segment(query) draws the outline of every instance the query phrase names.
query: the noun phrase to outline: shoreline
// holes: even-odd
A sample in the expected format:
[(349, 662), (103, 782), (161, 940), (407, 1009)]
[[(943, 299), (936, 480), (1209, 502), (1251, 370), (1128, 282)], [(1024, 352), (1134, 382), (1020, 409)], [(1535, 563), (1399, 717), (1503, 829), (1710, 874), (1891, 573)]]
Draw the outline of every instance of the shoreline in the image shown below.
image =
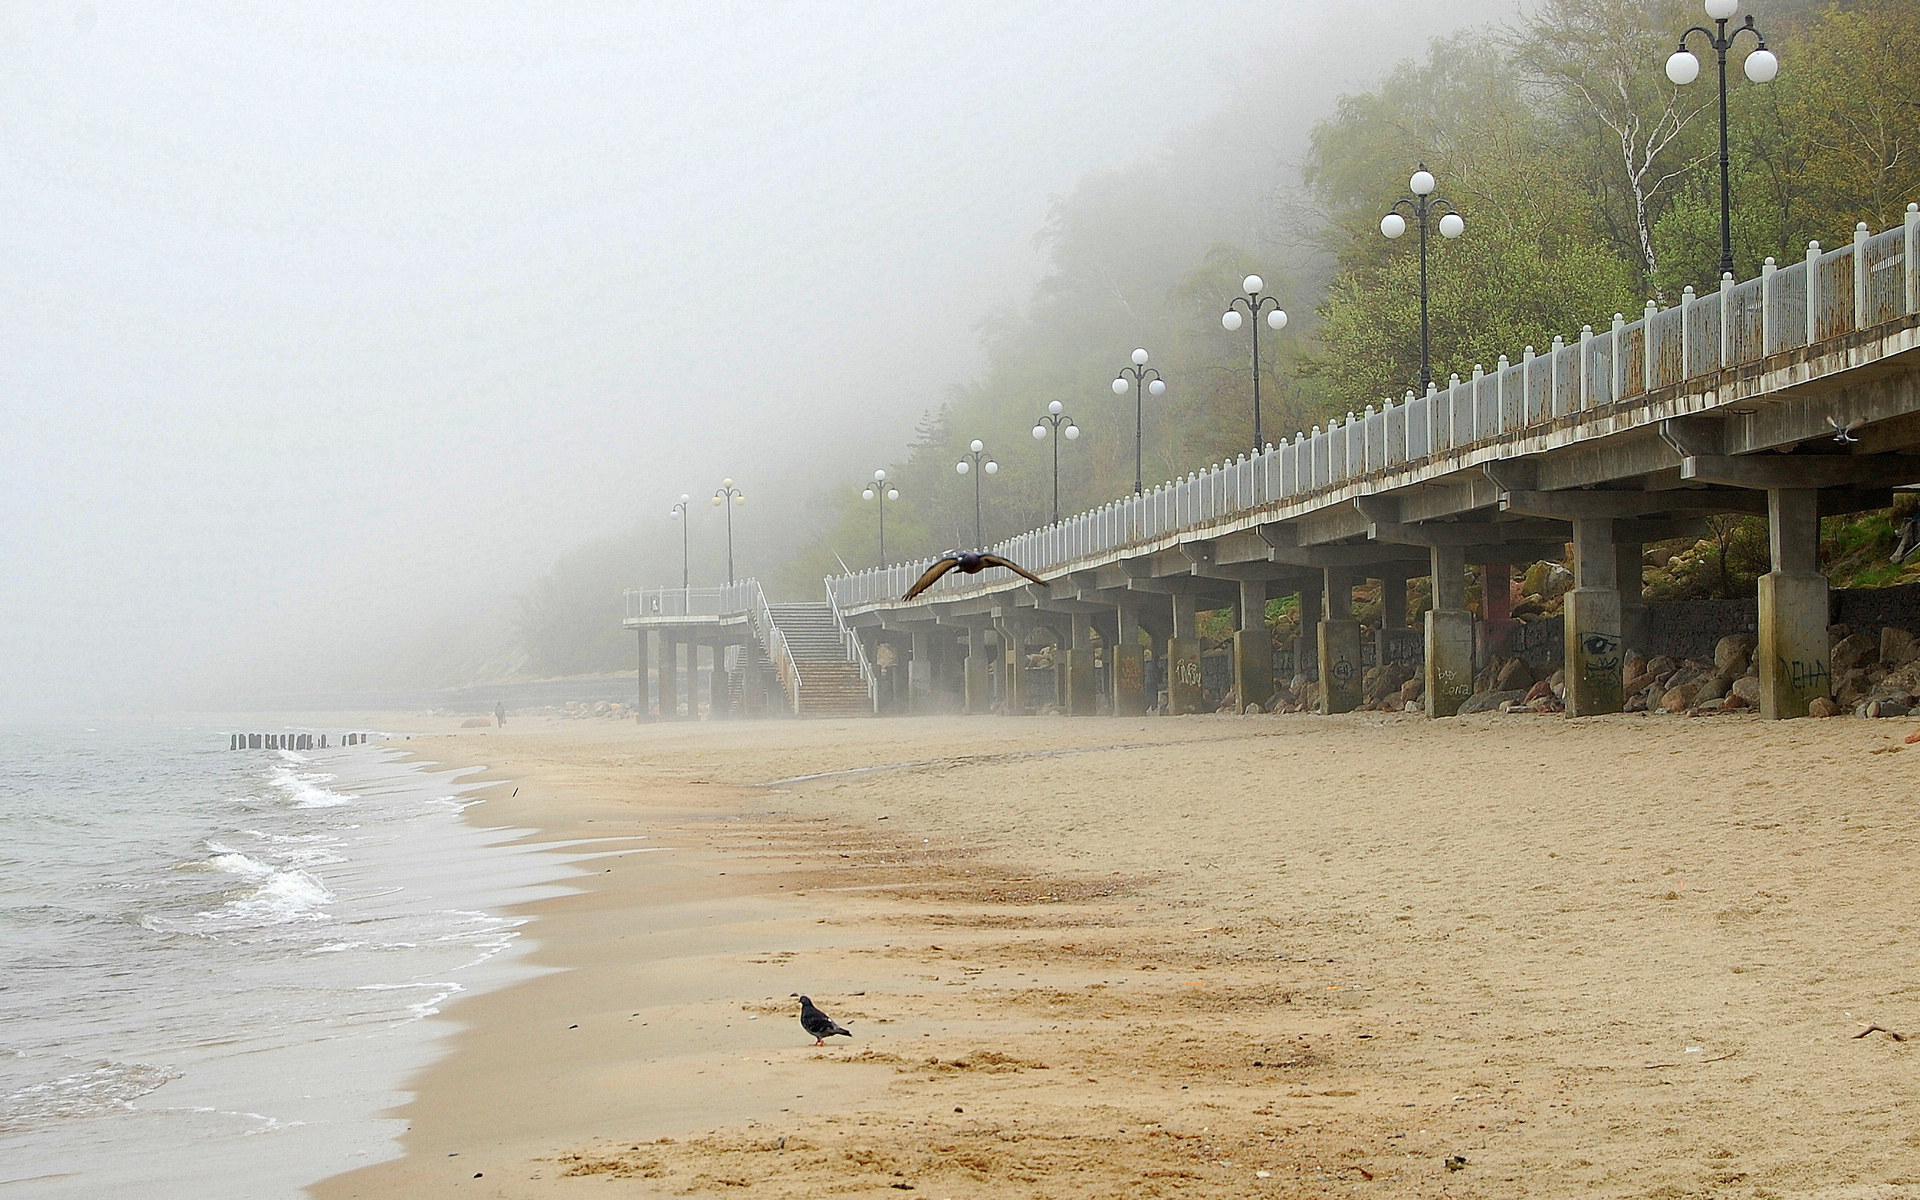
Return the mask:
[[(522, 794), (469, 809), (472, 820), (533, 830), (524, 840), (597, 856), (578, 893), (524, 904), (534, 978), (450, 1004), (447, 1054), (412, 1080), (403, 1157), (322, 1181), (316, 1200), (450, 1194), (659, 1196), (750, 1187), (755, 1195), (890, 1194), (902, 1184), (934, 1196), (1241, 1195), (1336, 1189), (1413, 1197), (1469, 1184), (1477, 1195), (1742, 1188), (1796, 1196), (1841, 1183), (1881, 1185), (1875, 1196), (1920, 1195), (1919, 1093), (1904, 1044), (1861, 1027), (1920, 1030), (1911, 981), (1920, 956), (1906, 932), (1920, 840), (1899, 724), (1609, 718), (1577, 722), (1487, 718), (1444, 722), (1357, 716), (1074, 721), (954, 719), (645, 726), (553, 722), (488, 731), (484, 761)], [(800, 990), (855, 1031), (815, 1050), (793, 1019)], [(413, 751), (451, 766), (483, 753), (478, 736), (416, 737)], [(1791, 1148), (1771, 1148), (1781, 1124), (1796, 1129)]]

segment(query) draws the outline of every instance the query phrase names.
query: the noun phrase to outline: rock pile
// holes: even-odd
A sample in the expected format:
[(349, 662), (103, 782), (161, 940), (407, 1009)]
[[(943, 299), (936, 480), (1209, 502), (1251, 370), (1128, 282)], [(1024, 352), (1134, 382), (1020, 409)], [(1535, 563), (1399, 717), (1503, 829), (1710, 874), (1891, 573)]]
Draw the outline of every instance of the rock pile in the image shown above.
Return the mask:
[(1834, 715), (1849, 711), (1861, 717), (1896, 717), (1909, 715), (1916, 707), (1916, 697), (1920, 697), (1920, 640), (1904, 629), (1888, 626), (1874, 633), (1868, 631), (1852, 632), (1844, 625), (1834, 625), (1829, 630), (1830, 643), (1829, 666), (1832, 678), (1832, 701), (1820, 715)]
[(590, 704), (578, 701), (569, 701), (559, 714), (562, 719), (588, 719), (592, 718), (613, 719), (630, 719), (634, 711), (634, 707), (618, 702), (602, 701)]

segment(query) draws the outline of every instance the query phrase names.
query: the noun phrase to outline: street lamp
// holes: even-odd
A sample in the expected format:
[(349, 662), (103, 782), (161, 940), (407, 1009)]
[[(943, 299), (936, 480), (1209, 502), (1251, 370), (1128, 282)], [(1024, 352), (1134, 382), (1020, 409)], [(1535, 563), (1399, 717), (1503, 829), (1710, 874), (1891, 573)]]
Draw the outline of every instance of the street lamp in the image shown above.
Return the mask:
[(1398, 211), (1403, 207), (1417, 221), (1420, 233), (1419, 288), (1421, 330), (1421, 369), (1420, 390), (1423, 395), (1431, 387), (1428, 269), (1429, 217), (1443, 212), (1437, 223), (1442, 236), (1451, 240), (1464, 234), (1464, 219), (1451, 202), (1434, 195), (1435, 177), (1421, 162), (1409, 182), (1410, 195), (1395, 202), (1380, 223), (1381, 233), (1389, 239), (1398, 239), (1407, 231), (1407, 221)]
[(1122, 369), (1112, 385), (1114, 394), (1123, 396), (1129, 387), (1129, 379), (1136, 396), (1136, 466), (1135, 493), (1142, 494), (1142, 456), (1143, 392), (1159, 397), (1165, 394), (1166, 385), (1157, 370), (1146, 366), (1150, 356), (1144, 348), (1136, 348), (1131, 355), (1132, 366)]
[(1080, 430), (1064, 412), (1062, 403), (1058, 401), (1049, 402), (1047, 413), (1039, 418), (1032, 431), (1034, 438), (1040, 441), (1046, 439), (1050, 428), (1058, 435), (1053, 442), (1053, 490), (1052, 521), (1057, 524), (1060, 518), (1059, 491), (1059, 447), (1060, 435), (1070, 441), (1078, 438)]
[(1262, 293), (1264, 282), (1260, 276), (1250, 274), (1241, 282), (1246, 295), (1233, 297), (1221, 319), (1223, 327), (1229, 331), (1237, 331), (1243, 323), (1242, 311), (1253, 320), (1252, 337), (1253, 451), (1257, 456), (1263, 449), (1260, 397), (1259, 319), (1264, 312), (1268, 326), (1276, 331), (1283, 329), (1289, 320), (1276, 297)]
[(976, 439), (971, 442), (969, 451), (956, 465), (956, 472), (962, 475), (973, 474), (974, 480), (976, 523), (976, 549), (985, 548), (982, 528), (981, 495), (981, 474), (997, 474), (998, 464), (985, 455), (983, 441)]
[(688, 590), (690, 586), (689, 565), (689, 527), (690, 523), (687, 519), (690, 500), (689, 494), (682, 494), (677, 502), (670, 507), (669, 518), (680, 521), (683, 531), (683, 591)]
[(1712, 32), (1701, 26), (1692, 26), (1681, 35), (1678, 50), (1666, 60), (1665, 73), (1677, 87), (1692, 83), (1700, 74), (1700, 61), (1686, 47), (1687, 36), (1696, 33), (1706, 36), (1717, 56), (1719, 91), (1719, 157), (1721, 192), (1721, 252), (1720, 274), (1725, 277), (1734, 271), (1730, 224), (1730, 169), (1727, 102), (1727, 54), (1740, 32), (1752, 33), (1757, 44), (1744, 62), (1744, 72), (1750, 81), (1763, 85), (1776, 77), (1779, 67), (1777, 56), (1770, 52), (1750, 13), (1743, 24), (1729, 33), (1726, 26), (1738, 9), (1738, 0), (1705, 0), (1704, 10), (1717, 27)]
[(899, 499), (899, 490), (886, 482), (886, 470), (877, 468), (873, 474), (873, 480), (862, 492), (863, 500), (878, 502), (879, 548), (879, 566), (884, 568), (887, 563), (884, 540), (884, 513), (886, 501)]
[(725, 508), (727, 515), (727, 541), (728, 585), (735, 583), (734, 576), (733, 535), (731, 515), (732, 506), (744, 505), (745, 499), (740, 489), (736, 488), (731, 478), (724, 478), (720, 489), (716, 491), (712, 498), (712, 504)]

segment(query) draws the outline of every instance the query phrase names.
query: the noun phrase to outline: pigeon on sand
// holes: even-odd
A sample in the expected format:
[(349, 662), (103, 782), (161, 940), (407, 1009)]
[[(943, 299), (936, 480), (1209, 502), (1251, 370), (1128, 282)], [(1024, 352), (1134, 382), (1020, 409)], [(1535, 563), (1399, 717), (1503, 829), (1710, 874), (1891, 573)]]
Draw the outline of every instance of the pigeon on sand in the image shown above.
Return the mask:
[(806, 1033), (816, 1037), (815, 1046), (824, 1045), (824, 1037), (836, 1035), (852, 1036), (851, 1032), (837, 1024), (821, 1010), (812, 1003), (809, 997), (800, 995), (800, 1022)]

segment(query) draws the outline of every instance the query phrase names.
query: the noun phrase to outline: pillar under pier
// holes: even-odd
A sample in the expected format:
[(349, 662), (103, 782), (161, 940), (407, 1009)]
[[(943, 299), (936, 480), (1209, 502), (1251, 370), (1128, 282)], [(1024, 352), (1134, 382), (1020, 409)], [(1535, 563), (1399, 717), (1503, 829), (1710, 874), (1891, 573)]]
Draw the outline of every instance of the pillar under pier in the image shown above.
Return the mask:
[(1353, 711), (1362, 704), (1362, 681), (1359, 622), (1352, 618), (1353, 575), (1347, 568), (1324, 568), (1324, 616), (1318, 625), (1321, 713), (1329, 715)]
[(1564, 599), (1566, 712), (1571, 717), (1621, 712), (1623, 705), (1621, 602), (1611, 518), (1576, 518), (1572, 521), (1576, 587)]
[(1425, 705), (1428, 718), (1452, 717), (1473, 693), (1474, 619), (1465, 602), (1465, 548), (1440, 545), (1429, 550), (1433, 606), (1425, 615)]
[(1200, 713), (1204, 708), (1201, 691), (1200, 647), (1197, 635), (1197, 608), (1195, 597), (1190, 594), (1176, 593), (1172, 596), (1173, 621), (1172, 632), (1167, 644), (1165, 684), (1168, 696), (1169, 712), (1174, 715)]
[(676, 720), (680, 714), (678, 695), (678, 644), (670, 631), (662, 629), (658, 676), (659, 717), (663, 720)]
[(1065, 650), (1062, 694), (1064, 711), (1071, 716), (1092, 716), (1096, 710), (1096, 699), (1092, 618), (1086, 613), (1074, 613), (1071, 618), (1071, 645)]
[(1239, 625), (1233, 640), (1234, 688), (1242, 711), (1249, 705), (1265, 706), (1275, 691), (1272, 638), (1265, 621), (1267, 586), (1264, 580), (1240, 581)]
[(1769, 531), (1772, 571), (1760, 577), (1758, 597), (1758, 644), (1761, 716), (1766, 720), (1806, 716), (1813, 699), (1830, 697), (1831, 683), (1828, 656), (1828, 580), (1818, 569), (1818, 491), (1811, 489), (1768, 489)]
[(1142, 716), (1148, 708), (1144, 674), (1145, 663), (1137, 610), (1124, 605), (1117, 608), (1117, 638), (1108, 651), (1109, 671), (1114, 715), (1120, 716)]
[(964, 712), (969, 715), (986, 714), (992, 710), (992, 691), (986, 628), (980, 624), (970, 624), (967, 628), (967, 653), (964, 660), (963, 688)]

